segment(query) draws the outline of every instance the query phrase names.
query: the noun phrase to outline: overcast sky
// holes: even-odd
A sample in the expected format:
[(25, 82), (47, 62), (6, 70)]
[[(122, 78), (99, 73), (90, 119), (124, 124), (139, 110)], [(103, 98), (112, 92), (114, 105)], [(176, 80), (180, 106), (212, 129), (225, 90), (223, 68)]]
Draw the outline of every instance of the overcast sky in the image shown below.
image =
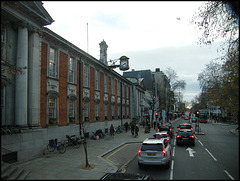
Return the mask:
[[(47, 27), (94, 57), (100, 59), (100, 50), (99, 43), (104, 39), (108, 46), (107, 52), (108, 56), (108, 60), (120, 58), (123, 55), (129, 57), (130, 69), (141, 70), (145, 70), (149, 69), (153, 71), (157, 68), (164, 72), (168, 66), (177, 72), (178, 80), (185, 80), (186, 84), (186, 89), (183, 93), (183, 99), (189, 102), (197, 95), (201, 92), (197, 79), (198, 75), (212, 59), (219, 57), (217, 53), (220, 43), (216, 42), (211, 46), (201, 46), (197, 44), (200, 33), (193, 25), (189, 23), (194, 13), (202, 3), (206, 3), (206, 1), (139, 1), (47, 1), (43, 1), (43, 5), (55, 22)], [(121, 74), (118, 68), (114, 70)]]

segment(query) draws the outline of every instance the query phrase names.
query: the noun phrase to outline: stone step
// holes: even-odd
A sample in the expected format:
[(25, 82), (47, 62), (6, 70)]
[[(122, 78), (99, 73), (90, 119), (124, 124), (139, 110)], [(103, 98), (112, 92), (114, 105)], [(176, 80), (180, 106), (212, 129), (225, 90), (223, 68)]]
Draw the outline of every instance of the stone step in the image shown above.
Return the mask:
[(26, 170), (22, 168), (15, 166), (17, 165), (1, 162), (1, 179), (8, 180), (25, 180), (28, 175), (31, 172), (28, 170)]

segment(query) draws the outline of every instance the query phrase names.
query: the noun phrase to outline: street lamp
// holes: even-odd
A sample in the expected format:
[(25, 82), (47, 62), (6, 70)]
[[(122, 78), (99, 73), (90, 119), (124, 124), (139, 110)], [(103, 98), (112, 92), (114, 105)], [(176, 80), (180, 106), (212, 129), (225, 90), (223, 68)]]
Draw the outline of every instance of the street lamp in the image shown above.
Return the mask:
[[(112, 64), (113, 65), (107, 66), (111, 69), (119, 67), (120, 70), (125, 71), (129, 69), (129, 58), (126, 56), (122, 56), (118, 59), (111, 60), (108, 62), (112, 62)], [(119, 60), (120, 60), (120, 64), (119, 65), (115, 65), (115, 63)]]

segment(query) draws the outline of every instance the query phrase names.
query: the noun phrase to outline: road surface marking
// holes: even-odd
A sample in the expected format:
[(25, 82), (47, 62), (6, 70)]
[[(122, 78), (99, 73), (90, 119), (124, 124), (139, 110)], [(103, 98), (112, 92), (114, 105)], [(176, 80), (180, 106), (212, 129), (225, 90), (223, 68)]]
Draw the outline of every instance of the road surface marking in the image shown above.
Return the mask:
[(118, 163), (116, 163), (110, 160), (109, 157), (110, 157), (115, 154), (122, 149), (128, 145), (130, 144), (127, 144), (123, 146), (118, 149), (108, 156), (106, 157), (106, 161), (107, 160), (113, 164), (117, 166), (120, 164)]
[(203, 147), (203, 143), (199, 140), (198, 141)]
[(189, 147), (185, 150), (189, 152), (189, 156), (192, 157), (194, 157), (194, 154), (192, 153), (196, 153), (194, 150)]
[(205, 147), (205, 149), (216, 162), (217, 160)]
[(235, 180), (234, 179), (225, 169), (224, 172), (228, 175), (231, 180)]
[(173, 151), (172, 155), (174, 158), (175, 154), (175, 147), (173, 147)]
[(173, 180), (173, 174), (174, 164), (174, 160), (172, 160), (170, 174), (170, 180)]

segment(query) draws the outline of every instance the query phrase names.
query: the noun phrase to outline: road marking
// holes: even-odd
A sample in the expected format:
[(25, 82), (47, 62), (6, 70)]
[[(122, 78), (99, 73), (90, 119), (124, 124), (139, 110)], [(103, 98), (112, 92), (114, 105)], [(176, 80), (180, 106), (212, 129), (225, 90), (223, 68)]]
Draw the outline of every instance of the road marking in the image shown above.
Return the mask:
[(217, 160), (205, 147), (205, 149), (216, 162)]
[(173, 147), (173, 151), (172, 155), (174, 158), (175, 154), (175, 147)]
[(231, 180), (235, 180), (234, 179), (225, 169), (224, 172), (228, 175)]
[(194, 150), (189, 147), (185, 150), (189, 152), (189, 156), (192, 157), (194, 157), (194, 154), (192, 153), (196, 153)]
[(203, 143), (199, 140), (198, 141), (203, 147)]
[(172, 160), (170, 174), (170, 180), (173, 180), (173, 174), (174, 164), (174, 160)]
[(110, 160), (109, 157), (110, 157), (115, 154), (122, 149), (128, 145), (130, 144), (127, 144), (118, 149), (108, 156), (106, 157), (106, 161), (107, 160), (113, 164), (117, 166), (120, 164), (118, 163), (116, 163)]

